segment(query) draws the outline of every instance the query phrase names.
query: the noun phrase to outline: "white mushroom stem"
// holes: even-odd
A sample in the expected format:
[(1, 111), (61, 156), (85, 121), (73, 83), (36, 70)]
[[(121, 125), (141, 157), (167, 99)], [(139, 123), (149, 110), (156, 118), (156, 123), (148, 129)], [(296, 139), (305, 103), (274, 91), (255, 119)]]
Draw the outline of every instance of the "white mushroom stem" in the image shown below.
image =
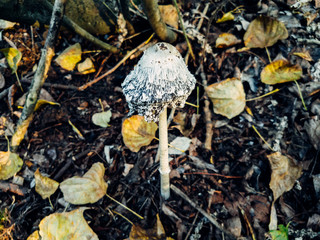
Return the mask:
[(159, 139), (160, 161), (160, 170), (159, 168), (161, 180), (160, 182), (161, 186), (161, 195), (166, 201), (170, 196), (170, 181), (169, 176), (170, 170), (168, 158), (168, 138), (167, 117), (167, 107), (165, 107), (163, 111), (160, 113), (159, 118)]

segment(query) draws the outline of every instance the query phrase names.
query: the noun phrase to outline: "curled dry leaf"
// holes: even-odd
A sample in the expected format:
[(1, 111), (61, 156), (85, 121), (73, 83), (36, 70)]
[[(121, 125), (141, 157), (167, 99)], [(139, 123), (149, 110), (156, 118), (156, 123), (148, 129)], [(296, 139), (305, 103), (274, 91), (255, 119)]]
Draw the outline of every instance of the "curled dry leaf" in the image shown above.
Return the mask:
[(239, 79), (231, 78), (218, 83), (213, 84), (207, 87), (206, 91), (209, 97), (213, 103), (214, 112), (222, 115), (230, 119), (240, 114), (244, 110), (246, 102), (244, 89), (242, 83)]
[(238, 38), (234, 35), (230, 33), (223, 33), (221, 34), (220, 34), (216, 41), (216, 48), (224, 48), (235, 45), (236, 44), (241, 43), (241, 40), (237, 39)]
[(296, 180), (301, 176), (302, 172), (302, 166), (297, 164), (293, 159), (283, 155), (279, 152), (275, 152), (267, 156), (270, 163), (272, 172), (271, 176), (270, 185), (271, 190), (273, 191), (274, 201), (280, 197), (284, 192), (291, 190), (294, 185)]
[(156, 215), (157, 219), (157, 220), (153, 228), (149, 229), (144, 229), (141, 227), (137, 225), (133, 225), (130, 232), (129, 239), (132, 240), (150, 240), (148, 239), (156, 240), (160, 240), (165, 239), (165, 231), (161, 222), (158, 214)]
[(41, 195), (42, 199), (45, 199), (51, 196), (58, 188), (59, 187), (59, 183), (56, 181), (42, 175), (41, 174), (39, 171), (39, 169), (38, 168), (34, 174), (36, 187), (35, 185), (35, 188), (36, 192), (40, 195)]
[(92, 73), (95, 72), (95, 68), (93, 63), (91, 59), (90, 58), (86, 58), (85, 60), (77, 65), (77, 68), (80, 73), (85, 75), (86, 74)]
[(81, 177), (76, 176), (65, 180), (60, 184), (60, 188), (63, 193), (65, 200), (73, 204), (81, 204), (94, 203), (103, 197), (106, 193), (107, 188), (107, 184), (104, 180), (105, 169), (102, 163), (94, 163), (88, 172)]
[(42, 240), (60, 239), (73, 240), (98, 240), (97, 236), (89, 226), (83, 216), (83, 212), (88, 208), (80, 208), (70, 212), (58, 213), (54, 213), (42, 219), (39, 225), (39, 233)]
[(228, 21), (233, 21), (235, 18), (235, 16), (234, 16), (232, 11), (228, 12), (224, 14), (222, 14), (224, 15), (215, 22), (217, 23), (222, 23)]
[(55, 60), (56, 63), (61, 67), (69, 71), (72, 71), (75, 67), (77, 63), (81, 60), (81, 53), (82, 55), (81, 45), (78, 43), (75, 44), (65, 49)]
[(301, 57), (301, 58), (306, 60), (307, 61), (313, 61), (313, 60), (309, 52), (308, 51), (305, 51), (301, 52), (295, 52), (292, 54), (300, 57)]
[(156, 123), (152, 122), (148, 123), (149, 122), (145, 121), (144, 117), (139, 115), (134, 115), (124, 120), (124, 121), (122, 125), (122, 134), (124, 143), (130, 150), (134, 152), (138, 152), (139, 151), (141, 147), (149, 145), (154, 138), (158, 127)]
[(253, 48), (263, 48), (271, 46), (275, 44), (279, 40), (285, 40), (288, 36), (288, 31), (283, 23), (273, 18), (266, 16), (260, 16), (253, 20), (250, 24), (244, 36), (244, 43), (246, 47)]
[(302, 70), (301, 66), (297, 65), (293, 65), (289, 62), (286, 60), (276, 60), (267, 65), (262, 71), (260, 76), (263, 83), (272, 85), (273, 84), (277, 84), (281, 83), (288, 82), (300, 79), (302, 75)]
[[(199, 118), (200, 118), (200, 114), (193, 114), (190, 120), (187, 117), (187, 113), (181, 112), (179, 112), (174, 116), (173, 121), (179, 125), (172, 126), (172, 128), (176, 128), (177, 129), (186, 137), (188, 137), (193, 131), (196, 125)], [(188, 125), (189, 120), (191, 126)]]
[(108, 122), (109, 124), (112, 114), (113, 113), (109, 110), (105, 112), (95, 113), (92, 117), (92, 122), (96, 125), (102, 127), (107, 127), (109, 126)]
[(10, 178), (16, 174), (21, 168), (23, 164), (23, 162), (19, 155), (15, 153), (11, 153), (10, 151), (4, 152), (5, 151), (0, 151), (0, 180), (6, 180)]

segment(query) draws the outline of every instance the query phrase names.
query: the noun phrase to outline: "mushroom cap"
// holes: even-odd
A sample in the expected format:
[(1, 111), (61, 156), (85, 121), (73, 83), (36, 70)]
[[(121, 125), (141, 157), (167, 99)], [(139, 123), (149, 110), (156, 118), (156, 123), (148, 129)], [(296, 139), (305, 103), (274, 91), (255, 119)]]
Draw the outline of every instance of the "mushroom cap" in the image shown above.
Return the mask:
[(183, 107), (187, 98), (195, 87), (196, 79), (189, 71), (180, 54), (176, 48), (168, 43), (160, 42), (146, 49), (143, 55), (138, 63), (125, 79), (122, 85), (123, 91), (130, 110), (129, 115), (130, 115), (136, 112), (140, 115), (144, 116), (146, 121), (158, 121), (159, 115), (165, 107), (169, 107), (174, 108), (179, 107)]

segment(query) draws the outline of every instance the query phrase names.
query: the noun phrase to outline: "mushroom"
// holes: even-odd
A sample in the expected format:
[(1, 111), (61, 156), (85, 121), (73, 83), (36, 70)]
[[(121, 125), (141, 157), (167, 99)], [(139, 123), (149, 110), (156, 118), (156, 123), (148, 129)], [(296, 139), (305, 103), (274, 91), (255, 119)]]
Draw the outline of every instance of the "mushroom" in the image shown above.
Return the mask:
[(167, 107), (175, 108), (178, 107), (183, 107), (187, 98), (195, 87), (196, 79), (189, 71), (180, 54), (175, 47), (167, 43), (161, 42), (146, 49), (143, 55), (138, 63), (125, 79), (122, 85), (123, 91), (130, 110), (129, 115), (136, 112), (140, 115), (144, 116), (146, 121), (159, 121), (159, 143), (160, 159), (161, 195), (166, 201), (170, 196), (170, 188), (169, 177), (170, 169), (168, 159), (168, 142), (167, 119)]

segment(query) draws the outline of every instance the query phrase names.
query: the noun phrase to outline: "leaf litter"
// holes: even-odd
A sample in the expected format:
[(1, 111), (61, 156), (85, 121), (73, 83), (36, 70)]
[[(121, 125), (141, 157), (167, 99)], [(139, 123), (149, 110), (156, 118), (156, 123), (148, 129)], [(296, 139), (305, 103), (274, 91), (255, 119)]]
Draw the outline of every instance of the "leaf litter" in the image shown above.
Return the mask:
[[(39, 230), (39, 222), (49, 216), (63, 212), (68, 213), (76, 210), (81, 203), (92, 208), (84, 213), (91, 229), (85, 228), (87, 232), (100, 239), (128, 239), (134, 224), (147, 239), (155, 234), (146, 230), (154, 229), (159, 220), (164, 230), (160, 238), (185, 239), (205, 239), (210, 236), (222, 240), (224, 235), (197, 211), (202, 209), (214, 217), (236, 235), (246, 238), (264, 239), (266, 234), (271, 234), (270, 221), (274, 224), (273, 229), (284, 233), (287, 225), (289, 238), (316, 239), (320, 227), (318, 219), (319, 199), (318, 120), (317, 99), (319, 95), (319, 52), (313, 42), (317, 37), (314, 21), (301, 11), (295, 11), (277, 3), (247, 6), (245, 2), (240, 11), (233, 11), (244, 2), (210, 1), (180, 5), (179, 10), (196, 58), (192, 60), (185, 57), (190, 71), (195, 74), (200, 91), (199, 98), (199, 115), (197, 109), (188, 105), (169, 116), (174, 121), (169, 124), (169, 142), (185, 137), (182, 143), (186, 150), (184, 154), (172, 154), (170, 181), (193, 201), (199, 209), (190, 205), (181, 197), (173, 193), (169, 201), (160, 203), (157, 151), (157, 127), (136, 120), (128, 125), (128, 107), (122, 94), (121, 83), (140, 57), (139, 50), (113, 72), (81, 92), (76, 89), (100, 75), (122, 59), (120, 55), (97, 52), (95, 46), (85, 41), (80, 41), (82, 49), (69, 73), (56, 64), (52, 64), (44, 87), (60, 106), (39, 108), (18, 151), (24, 162), (23, 166), (15, 174), (24, 178), (23, 186), (10, 179), (4, 181), (21, 189), (28, 190), (33, 178), (30, 174), (40, 167), (40, 172), (58, 182), (67, 181), (75, 176), (89, 177), (68, 194), (77, 199), (70, 204), (63, 199), (60, 188), (50, 197), (53, 208), (33, 190), (24, 192), (24, 197), (14, 193), (14, 187), (2, 193), (0, 209), (10, 209), (11, 218), (15, 224), (13, 235), (18, 239), (26, 239), (35, 230)], [(42, 30), (33, 25), (35, 46), (28, 28), (24, 29), (24, 25), (18, 25), (12, 29), (3, 31), (3, 35), (15, 44), (22, 54), (17, 73), (27, 77), (22, 79), (22, 87), (26, 90), (30, 83), (28, 72), (35, 64), (35, 58), (28, 49), (35, 49), (35, 54), (39, 54)], [(16, 80), (10, 68), (0, 71), (5, 78), (3, 90), (12, 89), (1, 97), (10, 103), (13, 111), (18, 112), (20, 108), (13, 104), (23, 93), (10, 87)], [(268, 144), (280, 151), (279, 157), (287, 166), (284, 176), (270, 165), (268, 158), (272, 153), (253, 130), (253, 124)], [(231, 33), (238, 39), (245, 40), (227, 48), (215, 48), (216, 41), (221, 33)], [(211, 85), (224, 85), (223, 79), (238, 79), (235, 88), (224, 90), (225, 95), (211, 97)], [(71, 45), (79, 38), (70, 32), (62, 32), (56, 47), (58, 54)], [(105, 119), (103, 127), (92, 122), (92, 115), (102, 112), (97, 100), (102, 98), (106, 109), (112, 109), (112, 115)], [(97, 73), (80, 74), (74, 70), (82, 58), (92, 59)], [(143, 32), (137, 38), (126, 35), (121, 44), (127, 51), (132, 49), (150, 36)], [(277, 61), (282, 55), (285, 60), (267, 74), (269, 81), (275, 80), (276, 87), (262, 81), (261, 73), (267, 65)], [(5, 104), (0, 104), (0, 109), (7, 122), (16, 124), (17, 118)], [(181, 35), (174, 44), (184, 58), (187, 54), (188, 48)], [(145, 218), (141, 219), (104, 196), (107, 188), (110, 196)], [(289, 75), (299, 82), (308, 110), (303, 109), (297, 88)], [(194, 91), (187, 101), (197, 106), (198, 100)], [(41, 164), (31, 158), (37, 154), (44, 157)], [(118, 39), (116, 34), (108, 36), (108, 41), (116, 43)], [(207, 137), (211, 139), (210, 150), (203, 147)], [(3, 139), (7, 129), (4, 123), (0, 129)], [(100, 166), (94, 172), (89, 168), (98, 162)], [(220, 18), (229, 17), (229, 21), (215, 22)], [(244, 106), (251, 110), (251, 116), (244, 111)], [(250, 48), (240, 52), (236, 50), (245, 46)], [(84, 195), (89, 195), (90, 200), (82, 201)], [(310, 9), (315, 10), (311, 2), (306, 4)], [(286, 122), (286, 127), (280, 128), (281, 122)], [(212, 135), (207, 134), (210, 127), (211, 122)], [(279, 197), (275, 202), (274, 191)], [(206, 100), (209, 108), (203, 108)], [(4, 145), (1, 150), (8, 154)], [(140, 24), (141, 29), (149, 24)], [(51, 156), (54, 148), (56, 157)], [(290, 173), (299, 173), (290, 177)]]

